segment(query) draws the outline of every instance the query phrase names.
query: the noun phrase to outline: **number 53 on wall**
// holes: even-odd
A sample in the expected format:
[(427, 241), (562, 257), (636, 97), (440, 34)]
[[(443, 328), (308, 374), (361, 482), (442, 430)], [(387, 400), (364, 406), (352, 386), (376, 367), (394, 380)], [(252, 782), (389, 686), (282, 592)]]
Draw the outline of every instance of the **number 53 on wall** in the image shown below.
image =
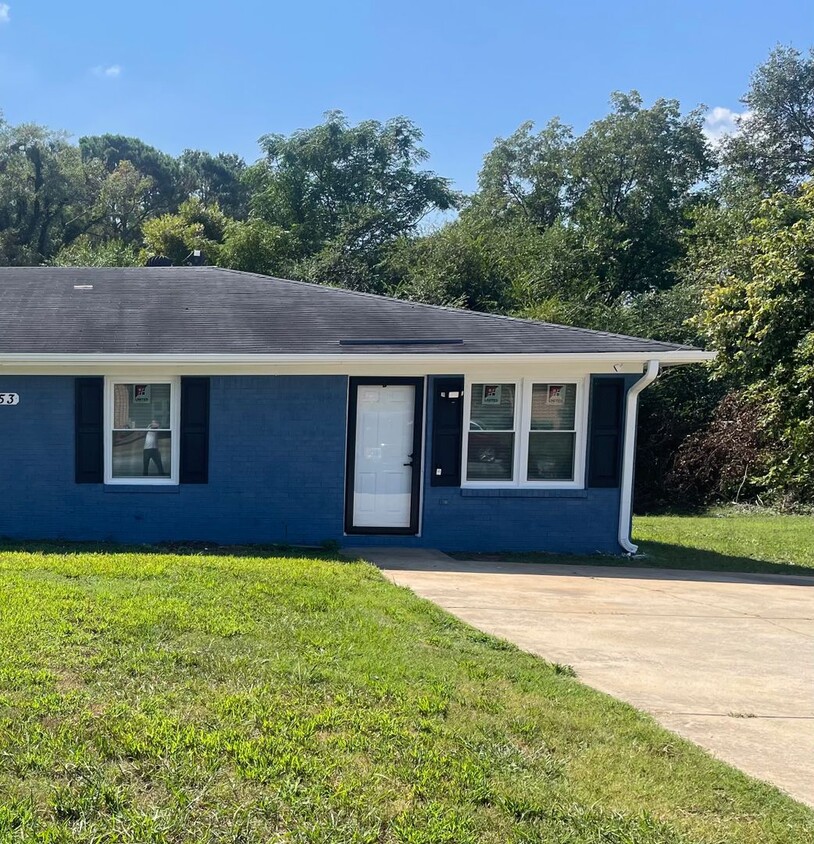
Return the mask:
[(17, 405), (19, 402), (19, 394), (15, 393), (0, 392), (0, 405)]

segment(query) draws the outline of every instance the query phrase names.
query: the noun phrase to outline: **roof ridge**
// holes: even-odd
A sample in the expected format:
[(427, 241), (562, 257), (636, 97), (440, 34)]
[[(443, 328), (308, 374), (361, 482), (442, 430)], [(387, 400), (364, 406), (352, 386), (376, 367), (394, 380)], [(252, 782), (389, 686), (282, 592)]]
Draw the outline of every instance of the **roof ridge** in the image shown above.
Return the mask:
[(239, 275), (247, 275), (262, 279), (314, 288), (325, 289), (362, 297), (383, 300), (401, 302), (418, 307), (471, 316), (476, 316), (500, 319), (523, 324), (545, 327), (579, 333), (585, 333), (627, 340), (656, 343), (674, 350), (693, 350), (693, 345), (674, 343), (612, 332), (529, 319), (507, 315), (426, 303), (379, 294), (364, 292), (316, 282), (288, 279), (252, 272), (206, 265), (203, 269), (228, 272)]

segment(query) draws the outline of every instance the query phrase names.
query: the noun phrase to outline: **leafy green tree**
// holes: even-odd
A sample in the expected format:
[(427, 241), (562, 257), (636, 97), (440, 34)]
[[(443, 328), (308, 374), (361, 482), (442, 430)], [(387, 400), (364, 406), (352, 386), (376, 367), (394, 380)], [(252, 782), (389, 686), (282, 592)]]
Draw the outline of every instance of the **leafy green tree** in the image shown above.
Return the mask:
[(554, 224), (564, 210), (565, 190), (568, 183), (570, 158), (573, 135), (571, 128), (563, 124), (555, 117), (538, 133), (533, 133), (533, 123), (525, 122), (508, 139), (498, 139), (494, 147), (486, 156), (479, 177), (479, 187), (475, 202), (475, 210), (507, 222), (518, 218), (544, 229)]
[(739, 122), (739, 131), (725, 141), (723, 159), (729, 179), (750, 186), (764, 196), (780, 190), (792, 192), (814, 172), (814, 48), (804, 54), (790, 47), (776, 48), (752, 76), (750, 88), (742, 100), (748, 110)]
[(130, 243), (138, 241), (141, 235), (141, 226), (150, 213), (149, 195), (153, 185), (152, 179), (141, 174), (129, 160), (121, 160), (110, 173), (105, 173), (96, 202), (91, 214), (93, 231), (100, 237)]
[(89, 210), (94, 205), (100, 179), (98, 173), (84, 166), (78, 149), (69, 143), (66, 135), (32, 124), (13, 127), (0, 119), (0, 265), (36, 265), (52, 257), (60, 248), (83, 232), (89, 224)]
[(177, 214), (165, 215), (147, 220), (143, 226), (144, 246), (144, 258), (159, 257), (168, 258), (176, 267), (189, 263), (198, 249), (202, 254), (202, 259), (209, 264), (216, 264), (220, 262), (220, 253), (229, 222), (217, 206), (204, 206), (200, 200), (193, 198), (182, 203)]
[(180, 187), (180, 170), (178, 162), (171, 156), (135, 138), (118, 135), (106, 134), (97, 136), (87, 136), (79, 138), (79, 146), (83, 161), (99, 160), (109, 173), (113, 173), (122, 161), (130, 162), (138, 173), (152, 180), (147, 199), (150, 212), (155, 215), (175, 211), (184, 197)]
[(217, 205), (225, 214), (234, 219), (244, 220), (248, 213), (249, 190), (245, 181), (246, 165), (243, 159), (235, 154), (220, 153), (216, 155), (203, 151), (186, 149), (178, 159), (181, 187), (185, 196), (198, 198), (205, 206)]
[(265, 135), (260, 142), (266, 157), (251, 168), (247, 178), (253, 190), (252, 205), (253, 217), (291, 233), (292, 259), (302, 262), (299, 275), (362, 289), (380, 289), (383, 251), (399, 237), (410, 235), (428, 211), (452, 209), (459, 201), (446, 179), (418, 168), (428, 155), (420, 145), (421, 131), (406, 118), (395, 118), (386, 122), (366, 121), (352, 127), (341, 113), (332, 111), (321, 125), (289, 135)]
[(246, 221), (231, 221), (227, 226), (223, 246), (220, 251), (219, 262), (222, 266), (243, 271), (282, 277), (288, 277), (293, 274), (291, 266), (291, 235), (279, 226), (274, 226), (257, 219)]
[(777, 458), (772, 461), (763, 480), (766, 488), (778, 495), (787, 493), (806, 500), (814, 500), (814, 183), (805, 183), (797, 195), (778, 194), (765, 201), (759, 215), (751, 223), (750, 230), (725, 257), (720, 266), (712, 272), (703, 293), (704, 310), (699, 322), (718, 355), (716, 366), (719, 375), (733, 378), (747, 387), (746, 395), (763, 407), (763, 421), (770, 440), (777, 445)]
[[(531, 123), (524, 123), (510, 138), (499, 140), (485, 159), (476, 194), (461, 219), (478, 221), (503, 232), (503, 245), (520, 251), (509, 272), (518, 308), (528, 315), (552, 314), (561, 319), (583, 319), (594, 304), (605, 310), (634, 296), (672, 287), (679, 280), (675, 270), (685, 252), (683, 236), (691, 209), (701, 200), (696, 187), (710, 172), (714, 162), (703, 134), (700, 110), (682, 116), (678, 102), (660, 99), (646, 109), (638, 93), (612, 94), (612, 113), (594, 123), (579, 137), (556, 119), (535, 134)], [(498, 246), (502, 238), (491, 236), (490, 241)], [(507, 248), (500, 262), (506, 267)]]
[(399, 241), (386, 260), (395, 277), (391, 284), (402, 297), (440, 304), (451, 304), (482, 311), (512, 312), (532, 318), (549, 319), (554, 310), (561, 314), (566, 301), (575, 298), (580, 282), (580, 255), (568, 241), (570, 231), (560, 223), (543, 230), (522, 215), (510, 220), (498, 222), (480, 208), (469, 206), (458, 219), (425, 236)]
[(670, 287), (677, 281), (675, 266), (682, 256), (682, 232), (686, 224), (686, 214), (695, 201), (694, 189), (710, 171), (713, 163), (702, 130), (703, 117), (699, 109), (682, 116), (677, 101), (659, 99), (649, 108), (643, 108), (639, 94), (613, 94), (611, 115), (593, 123), (574, 143), (568, 192), (570, 222), (582, 236), (582, 248), (588, 253), (602, 295), (608, 300), (631, 293)]
[(221, 244), (224, 239), (228, 225), (230, 221), (217, 204), (206, 204), (200, 199), (192, 196), (180, 205), (178, 215), (188, 223), (200, 225), (204, 237), (210, 244)]
[(487, 246), (465, 224), (458, 220), (418, 239), (402, 238), (394, 244), (388, 258), (388, 266), (394, 277), (393, 289), (397, 296), (426, 303), (483, 310), (501, 310), (505, 308), (505, 278), (500, 278)]
[(168, 214), (152, 218), (144, 223), (143, 230), (145, 260), (152, 258), (166, 258), (175, 266), (182, 266), (189, 263), (195, 250), (203, 250), (206, 243), (203, 233), (203, 225), (189, 222), (179, 215)]
[(63, 267), (117, 267), (138, 266), (142, 265), (138, 251), (136, 247), (120, 240), (107, 240), (94, 242), (88, 235), (81, 235), (68, 246), (63, 247), (50, 263), (54, 266)]

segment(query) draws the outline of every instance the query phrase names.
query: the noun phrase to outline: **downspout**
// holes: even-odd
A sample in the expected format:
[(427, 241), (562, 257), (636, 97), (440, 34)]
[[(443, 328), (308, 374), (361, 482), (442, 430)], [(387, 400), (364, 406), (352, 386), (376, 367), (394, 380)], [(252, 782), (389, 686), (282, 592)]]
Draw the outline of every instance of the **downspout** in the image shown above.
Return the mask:
[(618, 542), (628, 555), (637, 554), (638, 547), (631, 542), (631, 524), (636, 437), (639, 394), (658, 378), (660, 364), (658, 360), (650, 360), (643, 376), (627, 392), (623, 449), (623, 454), (618, 532)]

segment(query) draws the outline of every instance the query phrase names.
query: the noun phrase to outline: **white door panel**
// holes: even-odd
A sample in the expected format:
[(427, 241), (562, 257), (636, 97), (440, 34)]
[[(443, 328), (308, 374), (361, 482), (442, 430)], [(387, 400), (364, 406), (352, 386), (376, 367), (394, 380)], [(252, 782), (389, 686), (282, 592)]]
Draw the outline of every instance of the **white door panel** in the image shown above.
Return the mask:
[(353, 525), (359, 527), (405, 528), (410, 526), (412, 495), (412, 461), (415, 404), (415, 385), (363, 385), (357, 387), (357, 406), (354, 479)]

